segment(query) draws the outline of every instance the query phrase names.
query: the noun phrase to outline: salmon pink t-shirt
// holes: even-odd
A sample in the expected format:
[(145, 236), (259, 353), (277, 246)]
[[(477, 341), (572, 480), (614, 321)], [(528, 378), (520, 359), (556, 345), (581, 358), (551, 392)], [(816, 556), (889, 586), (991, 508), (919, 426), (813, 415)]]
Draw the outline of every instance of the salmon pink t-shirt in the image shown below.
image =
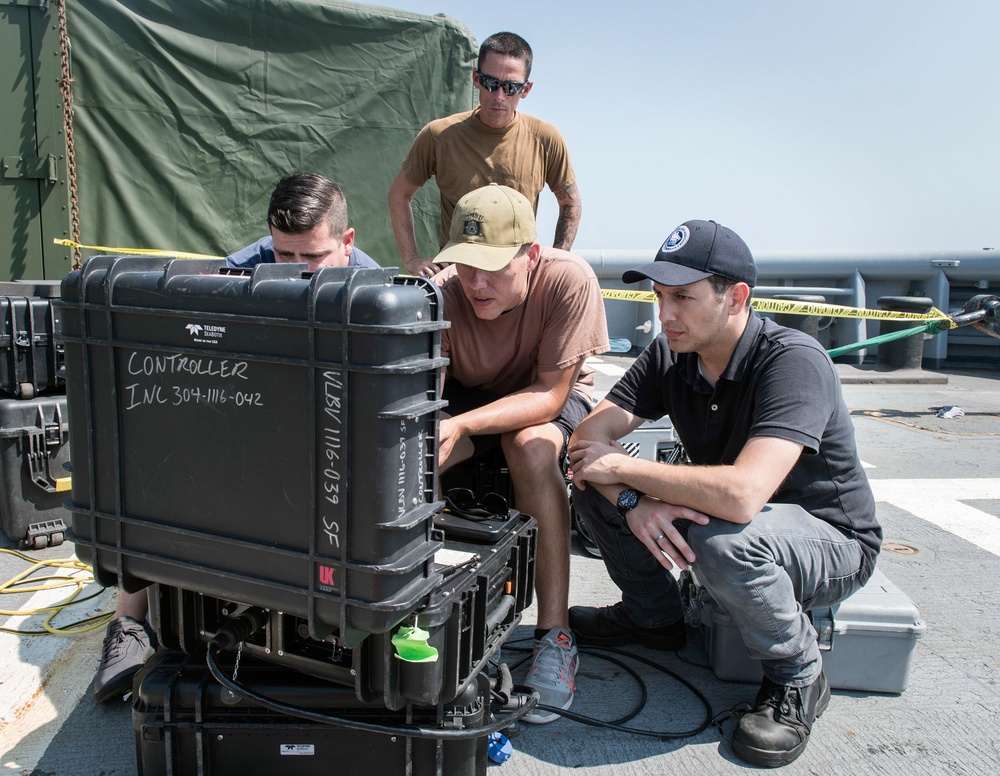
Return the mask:
[[(539, 373), (567, 368), (587, 357), (609, 351), (609, 342), (603, 303), (598, 280), (591, 267), (581, 258), (568, 252), (545, 247), (535, 270), (530, 273), (527, 296), (521, 304), (494, 320), (480, 320), (465, 296), (453, 264), (434, 277), (441, 286), (444, 299), (444, 316), (452, 326), (442, 333), (442, 354), (450, 358), (447, 376), (466, 386), (504, 396), (526, 388), (535, 382)], [(574, 390), (592, 399), (594, 380), (593, 370), (582, 369)]]

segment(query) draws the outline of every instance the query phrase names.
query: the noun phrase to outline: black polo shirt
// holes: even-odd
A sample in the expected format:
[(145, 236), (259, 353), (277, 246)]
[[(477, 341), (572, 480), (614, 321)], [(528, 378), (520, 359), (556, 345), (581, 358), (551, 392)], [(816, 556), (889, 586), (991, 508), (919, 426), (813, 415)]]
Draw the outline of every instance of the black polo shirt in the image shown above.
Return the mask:
[(699, 374), (697, 353), (673, 353), (662, 333), (646, 348), (606, 398), (631, 413), (650, 420), (669, 415), (676, 434), (695, 465), (731, 465), (751, 437), (777, 437), (804, 445), (802, 455), (770, 502), (798, 504), (817, 517), (858, 536), (871, 569), (881, 543), (881, 530), (876, 518), (874, 498), (857, 453), (853, 424), (843, 399), (839, 379), (831, 361), (817, 341), (802, 332), (780, 326), (753, 313), (729, 363), (714, 388)]

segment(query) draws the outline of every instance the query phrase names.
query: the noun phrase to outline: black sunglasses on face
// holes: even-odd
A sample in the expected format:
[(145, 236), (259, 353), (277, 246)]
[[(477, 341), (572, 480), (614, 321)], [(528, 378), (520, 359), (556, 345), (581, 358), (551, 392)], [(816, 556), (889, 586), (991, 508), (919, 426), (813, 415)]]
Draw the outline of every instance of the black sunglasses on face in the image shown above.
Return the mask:
[(479, 84), (489, 92), (493, 92), (502, 87), (505, 94), (511, 96), (523, 93), (530, 82), (503, 81), (492, 76), (487, 75), (476, 69), (476, 73), (478, 77)]

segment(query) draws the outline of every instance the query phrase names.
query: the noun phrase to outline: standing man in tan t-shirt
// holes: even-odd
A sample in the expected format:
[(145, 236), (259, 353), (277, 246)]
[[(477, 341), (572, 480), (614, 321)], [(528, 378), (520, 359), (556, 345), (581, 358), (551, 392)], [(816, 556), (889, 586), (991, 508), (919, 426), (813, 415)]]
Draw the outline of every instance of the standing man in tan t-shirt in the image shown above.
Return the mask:
[[(570, 520), (568, 500), (561, 462), (570, 434), (590, 410), (594, 373), (583, 366), (587, 356), (606, 352), (610, 348), (599, 282), (589, 264), (571, 253), (538, 245), (533, 208), (525, 196), (508, 187), (491, 184), (463, 196), (455, 208), (448, 243), (435, 260), (452, 264), (434, 279), (441, 284), (445, 316), (452, 326), (442, 333), (442, 354), (449, 357), (443, 396), (450, 403), (439, 427), (439, 465), (442, 470), (501, 445), (510, 472), (517, 508), (538, 521), (536, 580), (538, 615), (533, 661), (524, 682), (539, 693), (543, 705), (565, 709), (572, 703), (577, 663), (576, 643), (568, 627)], [(556, 713), (539, 709), (528, 714), (526, 721), (545, 724), (559, 718)]]
[(520, 101), (530, 93), (533, 83), (529, 81), (533, 51), (522, 37), (506, 31), (488, 37), (480, 47), (478, 62), (472, 77), (479, 94), (479, 106), (472, 111), (460, 113), (430, 122), (420, 131), (388, 193), (388, 205), (396, 239), (405, 268), (415, 275), (430, 276), (440, 269), (433, 260), (421, 257), (416, 243), (411, 199), (431, 177), (435, 177), (441, 194), (440, 246), (447, 241), (455, 203), (468, 192), (491, 183), (508, 186), (526, 195), (536, 212), (540, 192), (547, 183), (560, 205), (553, 245), (556, 249), (570, 250), (579, 227), (582, 205), (565, 141), (555, 126), (516, 110)]

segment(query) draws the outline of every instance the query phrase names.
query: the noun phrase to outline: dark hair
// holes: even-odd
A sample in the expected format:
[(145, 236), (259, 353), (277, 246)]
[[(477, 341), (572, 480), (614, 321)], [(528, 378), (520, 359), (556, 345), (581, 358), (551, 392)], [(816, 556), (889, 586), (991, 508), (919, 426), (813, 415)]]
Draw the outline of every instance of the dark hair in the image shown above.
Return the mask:
[(525, 81), (529, 80), (533, 59), (531, 47), (523, 38), (516, 34), (509, 32), (500, 32), (490, 36), (484, 40), (480, 47), (477, 64), (477, 68), (482, 70), (486, 54), (491, 52), (496, 54), (510, 56), (520, 59), (525, 63)]
[(338, 185), (321, 175), (304, 172), (295, 172), (280, 179), (270, 198), (267, 216), (268, 226), (282, 232), (297, 234), (311, 231), (326, 218), (332, 234), (341, 235), (347, 230), (348, 222), (346, 197)]
[[(715, 293), (721, 298), (726, 292), (730, 288), (740, 281), (718, 275), (710, 275), (709, 279)], [(751, 294), (747, 298), (747, 307), (749, 307), (751, 302)]]

